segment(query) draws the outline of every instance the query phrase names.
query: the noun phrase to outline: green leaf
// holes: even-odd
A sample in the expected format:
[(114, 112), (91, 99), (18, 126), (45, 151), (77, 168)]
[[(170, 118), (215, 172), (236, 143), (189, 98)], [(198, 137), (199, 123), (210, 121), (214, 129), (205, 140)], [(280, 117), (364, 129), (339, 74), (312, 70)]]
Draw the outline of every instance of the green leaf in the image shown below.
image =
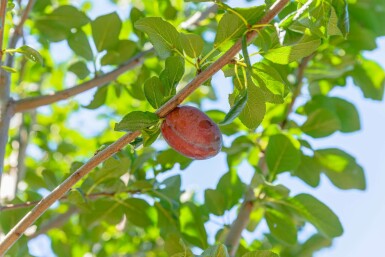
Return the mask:
[(352, 132), (356, 131), (360, 129), (360, 124), (359, 115), (357, 110), (355, 106), (351, 103), (343, 99), (335, 97), (329, 97), (322, 95), (316, 95), (309, 101), (305, 104), (304, 109), (307, 114), (310, 114), (320, 108), (327, 109), (334, 113), (340, 121), (341, 126), (340, 131), (345, 133)]
[(260, 251), (255, 251), (247, 253), (241, 256), (244, 257), (279, 257), (279, 255), (273, 252), (265, 250), (258, 250)]
[[(338, 28), (339, 18), (336, 13), (334, 8), (331, 8), (331, 12), (328, 25), (327, 27), (327, 31), (329, 36), (335, 36), (335, 35), (339, 36), (343, 36), (343, 35), (339, 27)], [(345, 36), (346, 38), (346, 33)]]
[[(255, 142), (245, 135), (238, 137), (234, 139), (229, 148), (224, 148), (223, 151), (226, 152), (227, 156), (227, 161), (228, 165), (230, 168), (234, 168), (242, 163), (243, 160), (246, 159), (249, 154), (249, 152), (254, 148), (255, 150)], [(254, 158), (257, 159), (257, 157)]]
[(76, 28), (77, 29), (89, 23), (89, 18), (82, 12), (73, 6), (65, 5), (60, 6), (51, 13), (46, 15), (39, 15), (35, 23), (36, 28), (41, 32), (42, 36), (51, 41), (57, 42), (66, 39), (70, 34), (72, 29)]
[(314, 225), (318, 230), (322, 234), (330, 238), (341, 236), (343, 232), (342, 226), (337, 216), (324, 204), (312, 196), (307, 194), (299, 194), (289, 201), (295, 206), (295, 210), (308, 221)]
[(160, 192), (165, 196), (178, 202), (181, 194), (181, 177), (180, 175), (176, 175), (165, 179), (165, 180), (159, 183), (161, 185), (162, 189), (159, 189), (158, 192)]
[(221, 244), (221, 245), (210, 246), (209, 248), (204, 251), (201, 255), (201, 257), (229, 257), (229, 255), (226, 246)]
[(127, 220), (134, 225), (140, 227), (144, 228), (155, 225), (155, 218), (156, 214), (155, 209), (148, 204), (145, 200), (136, 198), (130, 198), (124, 201), (124, 209), (126, 216)]
[(7, 5), (6, 11), (8, 12), (14, 9), (15, 5), (16, 6), (14, 2), (13, 4), (13, 0), (8, 0)]
[(83, 206), (87, 203), (87, 199), (83, 191), (79, 188), (74, 188), (69, 191), (67, 199), (72, 203), (77, 205), (78, 206)]
[(180, 35), (181, 39), (181, 42), (183, 46), (184, 51), (188, 57), (195, 58), (199, 57), (202, 52), (204, 46), (204, 42), (203, 39), (199, 36), (195, 34), (190, 33), (188, 34), (181, 33)]
[(181, 206), (180, 211), (180, 225), (181, 231), (185, 239), (191, 243), (201, 248), (207, 248), (207, 236), (206, 231), (204, 225), (204, 221), (202, 218), (202, 214), (200, 209), (194, 204), (190, 202), (186, 202)]
[(27, 58), (37, 63), (41, 63), (39, 64), (43, 65), (43, 59), (39, 52), (32, 48), (26, 45), (23, 46), (18, 48), (12, 51), (15, 52), (20, 53), (24, 55)]
[[(158, 215), (158, 224), (157, 224), (161, 231), (160, 231), (164, 238), (169, 237), (171, 233), (176, 233), (180, 234), (179, 229), (179, 208), (177, 213), (176, 213), (173, 205), (172, 207), (169, 203), (165, 204), (165, 202), (155, 202), (154, 205)], [(166, 242), (166, 251), (168, 250), (167, 241)], [(177, 249), (175, 251), (179, 252)]]
[(159, 118), (155, 113), (138, 111), (134, 111), (123, 117), (123, 118), (119, 123), (115, 124), (115, 131), (130, 131), (132, 132), (150, 127), (157, 124), (159, 122)]
[(55, 174), (52, 170), (44, 169), (41, 174), (44, 180), (47, 189), (52, 190), (58, 186), (59, 184), (59, 182)]
[(292, 175), (298, 177), (302, 180), (309, 185), (313, 187), (317, 187), (319, 185), (320, 179), (321, 167), (318, 163), (315, 158), (309, 156), (303, 155), (301, 155), (301, 160), (300, 164), (297, 168), (297, 169), (293, 170)]
[(334, 0), (336, 1), (332, 1), (332, 5), (336, 14), (336, 17), (338, 17), (338, 21), (337, 25), (345, 38), (349, 32), (350, 29), (349, 24), (349, 19), (348, 4), (346, 0)]
[(167, 94), (167, 90), (159, 78), (154, 76), (144, 82), (144, 93), (147, 100), (154, 109), (158, 109), (167, 99), (166, 98)]
[(333, 112), (327, 109), (321, 108), (311, 112), (306, 121), (301, 127), (302, 131), (307, 134), (315, 138), (319, 138), (328, 136), (341, 129), (341, 123), (337, 115)]
[(162, 83), (165, 88), (165, 95), (163, 96), (171, 96), (175, 95), (176, 91), (176, 86), (183, 76), (185, 71), (185, 63), (183, 58), (179, 56), (171, 56), (166, 59), (165, 64), (165, 69), (160, 73), (159, 77)]
[(265, 151), (266, 161), (270, 172), (274, 174), (286, 171), (289, 171), (297, 168), (300, 163), (300, 143), (289, 135), (277, 134), (270, 137), (268, 144)]
[(206, 189), (205, 192), (205, 205), (210, 213), (211, 213), (218, 216), (222, 216), (227, 208), (225, 199), (221, 192), (211, 189)]
[(68, 5), (62, 5), (57, 8), (51, 13), (44, 17), (39, 17), (38, 21), (39, 20), (43, 20), (51, 23), (53, 27), (57, 26), (67, 28), (65, 29), (79, 28), (89, 23), (89, 19), (83, 12), (79, 11), (76, 7)]
[(160, 152), (157, 156), (157, 163), (158, 163), (163, 166), (162, 167), (163, 171), (169, 170), (173, 168), (176, 163), (179, 163), (180, 169), (183, 170), (187, 168), (191, 163), (192, 161), (193, 160), (184, 156), (172, 149), (167, 149), (167, 150)]
[(136, 45), (137, 44), (132, 41), (128, 40), (119, 40), (115, 46), (115, 47), (108, 49), (106, 54), (102, 57), (101, 62), (102, 65), (118, 65), (123, 63), (133, 56), (133, 55), (136, 51)]
[[(122, 175), (127, 173), (130, 169), (131, 165), (131, 160), (128, 158), (117, 159), (113, 157), (108, 158), (103, 164), (102, 168), (96, 170), (89, 176), (91, 177), (93, 181), (93, 185), (99, 183), (100, 183), (108, 179), (119, 179)], [(82, 188), (85, 190), (87, 189)]]
[(276, 238), (284, 242), (292, 245), (296, 243), (297, 241), (297, 229), (293, 220), (290, 216), (288, 216), (283, 213), (273, 209), (267, 209), (265, 214), (265, 218), (268, 226), (272, 235)]
[(42, 38), (47, 41), (58, 42), (68, 38), (70, 34), (71, 30), (61, 26), (55, 26), (55, 22), (52, 22), (48, 20), (38, 20), (35, 22), (35, 26), (39, 31)]
[(143, 32), (137, 29), (136, 29), (134, 25), (136, 21), (140, 19), (145, 17), (145, 15), (142, 11), (135, 7), (133, 7), (130, 12), (130, 18), (132, 25), (134, 33), (137, 35), (140, 40), (140, 41), (143, 45), (145, 41), (144, 40), (145, 36)]
[(100, 107), (105, 103), (107, 96), (108, 90), (108, 86), (101, 86), (103, 87), (98, 87), (98, 88), (94, 95), (93, 99), (87, 106), (83, 106), (84, 108), (91, 109), (96, 109)]
[(114, 12), (106, 15), (100, 16), (93, 21), (91, 23), (92, 30), (92, 34), (97, 50), (100, 52), (106, 49), (114, 48), (119, 41), (119, 37), (120, 31), (122, 27), (122, 22), (116, 12)]
[(168, 256), (175, 257), (193, 257), (195, 256), (191, 251), (186, 245), (183, 241), (183, 240), (178, 237), (174, 235), (171, 235), (170, 237), (169, 235), (165, 241), (165, 250), (168, 254)]
[(245, 107), (247, 103), (248, 98), (247, 95), (247, 90), (243, 90), (245, 91), (240, 92), (236, 97), (233, 105), (222, 121), (218, 124), (221, 125), (227, 125), (231, 123), (232, 121), (238, 117)]
[(156, 141), (160, 134), (160, 128), (158, 126), (154, 126), (156, 127), (152, 129), (144, 129), (142, 130), (143, 140), (143, 146), (149, 146)]
[(85, 62), (81, 61), (79, 61), (75, 63), (71, 65), (68, 69), (68, 70), (72, 72), (80, 79), (85, 79), (90, 73), (90, 72)]
[(130, 83), (131, 86), (130, 87), (126, 87), (126, 89), (130, 95), (136, 99), (141, 100), (145, 100), (146, 98), (144, 92), (144, 84), (147, 79), (150, 78), (151, 74), (151, 71), (147, 67), (146, 65), (142, 65), (136, 76), (136, 81), (135, 79), (133, 83)]
[(324, 248), (329, 247), (332, 245), (332, 240), (320, 234), (316, 234), (312, 236), (304, 243), (296, 256), (301, 257), (312, 257), (316, 251), (320, 250)]
[(251, 212), (249, 220), (247, 227), (246, 226), (247, 231), (251, 232), (255, 231), (255, 230), (260, 223), (263, 217), (264, 213), (264, 209), (259, 206), (254, 206), (254, 210)]
[(15, 73), (18, 71), (16, 69), (11, 67), (2, 65), (1, 68), (7, 72), (11, 73)]
[(252, 75), (253, 82), (257, 85), (263, 90), (266, 100), (267, 101), (273, 103), (284, 103), (284, 98), (287, 94), (289, 92), (285, 81), (282, 77), (281, 73), (270, 63), (263, 62), (259, 62), (255, 64), (254, 63)]
[(147, 17), (139, 20), (135, 22), (135, 28), (146, 33), (149, 37), (150, 42), (152, 43), (158, 55), (162, 58), (166, 58), (170, 56), (174, 50), (182, 53), (183, 51), (182, 45), (180, 41), (180, 37), (178, 32), (174, 26), (168, 22), (158, 17)]
[[(240, 38), (246, 30), (246, 25), (238, 15), (229, 12), (224, 14), (218, 24), (216, 36), (214, 42), (214, 48), (218, 49), (224, 49), (228, 47), (232, 42), (232, 41)], [(234, 11), (238, 12), (239, 14), (247, 20), (250, 25), (254, 24), (263, 14), (265, 10), (265, 6), (265, 5), (247, 8), (234, 8)]]
[(385, 84), (385, 72), (379, 64), (371, 60), (361, 59), (354, 67), (351, 73), (355, 84), (361, 89), (365, 97), (375, 100), (381, 100), (383, 99)]
[(366, 184), (364, 172), (362, 167), (356, 163), (354, 157), (339, 149), (332, 148), (330, 149), (323, 149), (315, 151), (315, 157), (318, 162), (322, 165), (322, 171), (324, 172), (334, 185), (341, 189), (358, 189), (363, 190), (366, 188)]
[(89, 61), (93, 60), (93, 53), (89, 42), (86, 34), (80, 29), (76, 32), (71, 34), (68, 39), (68, 44), (70, 47), (77, 55), (82, 57)]
[(239, 202), (243, 195), (245, 189), (245, 185), (244, 185), (235, 171), (229, 171), (222, 176), (217, 185), (216, 191), (217, 191), (224, 197), (226, 205), (226, 210), (230, 209)]
[(317, 38), (309, 38), (305, 37), (305, 38), (296, 44), (289, 46), (283, 46), (278, 48), (274, 48), (269, 50), (264, 54), (262, 54), (265, 58), (274, 63), (283, 64), (288, 64), (295, 61), (299, 60), (304, 57), (308, 56), (318, 49), (321, 43), (321, 40)]
[[(266, 108), (265, 99), (263, 92), (257, 87), (249, 81), (249, 85), (247, 88), (247, 101), (243, 109), (238, 117), (245, 126), (252, 130), (256, 129), (262, 121), (266, 112)], [(229, 97), (230, 106), (233, 107), (238, 96), (239, 92), (235, 91)]]
[(89, 228), (93, 227), (101, 222), (99, 221), (102, 220), (108, 224), (116, 225), (122, 221), (124, 213), (122, 206), (122, 204), (117, 202), (112, 199), (105, 198), (101, 198), (96, 200), (88, 202), (89, 206), (88, 210), (85, 214), (80, 216), (79, 225)]

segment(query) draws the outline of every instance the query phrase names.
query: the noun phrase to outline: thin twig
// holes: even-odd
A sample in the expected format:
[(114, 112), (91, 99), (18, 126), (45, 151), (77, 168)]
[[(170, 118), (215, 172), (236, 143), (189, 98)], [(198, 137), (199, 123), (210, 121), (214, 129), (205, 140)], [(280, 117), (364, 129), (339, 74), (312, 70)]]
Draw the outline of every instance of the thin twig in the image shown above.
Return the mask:
[(310, 60), (313, 58), (314, 54), (312, 54), (308, 56), (303, 58), (298, 67), (297, 74), (297, 80), (294, 86), (294, 90), (291, 101), (286, 111), (285, 119), (283, 120), (281, 124), (281, 128), (285, 128), (286, 124), (287, 124), (289, 115), (292, 111), (295, 102), (297, 98), (300, 94), (302, 89), (304, 74), (306, 68)]
[(66, 99), (84, 92), (93, 88), (102, 86), (114, 80), (119, 76), (129, 70), (141, 64), (145, 55), (153, 51), (153, 49), (141, 52), (126, 62), (125, 64), (114, 70), (101, 76), (96, 77), (93, 79), (73, 87), (63, 90), (57, 92), (51, 95), (45, 95), (36, 97), (32, 97), (19, 100), (14, 102), (14, 106), (15, 112), (22, 112), (27, 110), (34, 109), (41, 106), (47, 105)]
[(0, 5), (0, 25), (1, 23), (0, 32), (0, 62), (2, 62), (3, 53), (2, 48), (3, 50), (3, 42), (4, 34), (5, 22), (6, 14), (7, 4), (7, 0), (1, 0)]
[[(139, 130), (134, 132), (126, 134), (103, 150), (98, 153), (81, 167), (43, 199), (25, 216), (8, 233), (0, 244), (0, 255), (4, 253), (21, 237), (28, 227), (32, 225), (53, 203), (59, 199), (74, 185), (94, 168), (108, 158), (117, 152), (141, 134)], [(157, 112), (159, 116), (163, 116), (173, 109), (198, 87), (218, 71), (232, 59), (241, 49), (241, 40), (239, 40), (215, 62), (191, 81), (185, 88), (178, 92), (178, 94), (161, 107)], [(267, 12), (258, 24), (264, 24), (268, 23), (285, 7), (289, 0), (278, 0)], [(256, 31), (247, 34), (248, 43), (258, 35)]]

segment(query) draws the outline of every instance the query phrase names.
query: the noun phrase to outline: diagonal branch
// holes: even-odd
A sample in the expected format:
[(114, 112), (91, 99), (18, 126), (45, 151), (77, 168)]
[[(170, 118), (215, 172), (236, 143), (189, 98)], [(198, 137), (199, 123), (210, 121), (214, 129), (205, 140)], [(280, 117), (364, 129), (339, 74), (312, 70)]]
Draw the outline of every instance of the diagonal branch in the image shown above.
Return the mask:
[[(62, 197), (67, 191), (94, 168), (108, 158), (120, 150), (141, 134), (140, 130), (135, 132), (126, 134), (103, 150), (99, 152), (81, 167), (43, 199), (21, 220), (8, 233), (0, 244), (0, 255), (6, 252), (22, 235), (26, 230), (30, 226), (56, 201)], [(226, 52), (216, 61), (205, 70), (197, 76), (176, 95), (161, 107), (157, 112), (160, 117), (164, 117), (167, 113), (171, 111), (204, 82), (217, 72), (230, 61), (241, 49), (241, 40), (239, 40)], [(263, 18), (257, 24), (268, 24), (286, 5), (291, 0), (278, 0), (267, 12)], [(258, 31), (249, 32), (247, 35), (247, 41), (250, 42), (257, 36), (259, 30), (261, 30), (263, 26), (258, 26)]]
[(46, 95), (34, 97), (25, 98), (14, 102), (14, 108), (15, 112), (23, 112), (27, 110), (34, 109), (42, 106), (51, 104), (74, 96), (96, 87), (99, 87), (109, 82), (115, 80), (119, 76), (127, 71), (132, 69), (138, 65), (143, 61), (143, 57), (154, 50), (152, 49), (142, 52), (141, 52), (129, 60), (123, 65), (116, 69), (110, 72), (78, 85), (64, 90), (59, 91), (51, 95)]

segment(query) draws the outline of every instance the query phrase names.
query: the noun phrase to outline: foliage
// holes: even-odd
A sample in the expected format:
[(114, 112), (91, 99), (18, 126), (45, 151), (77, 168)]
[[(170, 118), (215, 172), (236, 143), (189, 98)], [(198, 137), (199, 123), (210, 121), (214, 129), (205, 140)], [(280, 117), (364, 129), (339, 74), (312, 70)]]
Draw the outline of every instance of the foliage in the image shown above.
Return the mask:
[[(181, 24), (191, 16), (208, 8), (207, 1), (166, 0), (162, 1), (130, 1), (129, 11), (119, 9), (123, 1), (92, 1), (40, 0), (35, 2), (24, 28), (26, 44), (18, 48), (5, 49), (3, 54), (15, 56), (15, 65), (1, 67), (6, 72), (12, 72), (11, 83), (12, 97), (16, 100), (44, 95), (66, 89), (70, 85), (96, 79), (121, 66), (138, 53), (153, 47), (137, 66), (112, 79), (88, 94), (90, 102), (78, 97), (23, 113), (20, 124), (10, 128), (5, 160), (20, 154), (21, 130), (29, 135), (29, 146), (24, 162), (26, 171), (19, 174), (20, 186), (14, 199), (7, 199), (6, 204), (17, 204), (39, 200), (99, 151), (118, 139), (126, 131), (141, 131), (141, 136), (97, 167), (36, 221), (36, 231), (23, 236), (9, 251), (7, 256), (30, 256), (26, 242), (41, 233), (48, 235), (51, 241), (50, 249), (58, 256), (84, 256), (87, 252), (93, 256), (232, 256), (231, 250), (238, 244), (230, 241), (231, 224), (222, 224), (215, 236), (207, 229), (207, 224), (247, 204), (252, 207), (244, 229), (255, 232), (264, 221), (269, 229), (263, 236), (247, 243), (243, 238), (235, 256), (252, 257), (310, 257), (316, 251), (332, 244), (333, 239), (342, 235), (343, 229), (338, 217), (322, 202), (308, 194), (290, 195), (290, 189), (276, 181), (281, 173), (289, 173), (312, 187), (317, 187), (322, 173), (338, 188), (365, 190), (364, 170), (351, 154), (335, 148), (313, 149), (313, 138), (324, 138), (336, 133), (351, 133), (361, 129), (357, 108), (349, 101), (329, 95), (335, 87), (344, 87), (351, 78), (366, 98), (382, 101), (385, 83), (385, 71), (375, 62), (364, 57), (362, 52), (376, 48), (376, 38), (384, 35), (385, 5), (379, 0), (352, 1), (340, 0), (291, 1), (272, 23), (255, 25), (265, 14), (273, 1), (257, 6), (257, 1), (250, 1), (250, 8), (238, 8), (235, 1), (226, 4), (215, 0), (219, 11), (187, 28)], [(166, 147), (159, 135), (160, 118), (156, 111), (173, 97), (184, 85), (203, 72), (237, 41), (244, 39), (244, 49), (222, 68), (224, 75), (230, 78), (234, 86), (226, 113), (220, 110), (204, 110), (218, 124), (227, 142), (221, 151), (226, 157), (228, 167), (215, 188), (205, 189), (203, 201), (182, 187), (181, 175), (194, 161)], [(209, 80), (187, 98), (187, 103), (205, 109), (202, 99), (215, 99), (220, 86)], [(0, 233), (7, 233), (31, 208), (0, 209)], [(18, 19), (24, 7), (15, 3), (6, 16), (5, 39), (11, 36), (12, 21)], [(245, 163), (255, 171), (252, 181), (242, 181), (238, 174), (241, 163)], [(297, 238), (305, 224), (311, 224), (318, 231), (303, 241)], [(93, 12), (98, 5), (112, 6), (117, 12)], [(258, 37), (247, 46), (245, 34), (258, 30)], [(6, 161), (5, 173), (20, 169), (14, 162)], [(302, 92), (308, 95), (299, 106), (296, 102)], [(56, 220), (65, 217), (65, 223), (50, 225)]]

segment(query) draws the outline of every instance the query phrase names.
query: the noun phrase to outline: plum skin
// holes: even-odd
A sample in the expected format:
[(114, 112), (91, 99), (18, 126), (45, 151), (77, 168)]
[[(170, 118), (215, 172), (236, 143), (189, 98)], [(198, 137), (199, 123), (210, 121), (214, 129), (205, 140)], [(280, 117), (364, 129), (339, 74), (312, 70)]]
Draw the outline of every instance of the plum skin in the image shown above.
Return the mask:
[(169, 145), (176, 151), (189, 158), (201, 160), (210, 158), (218, 154), (222, 146), (222, 136), (217, 124), (212, 121), (207, 115), (195, 107), (189, 106), (183, 106), (181, 107), (177, 107), (166, 116), (161, 126), (161, 131), (164, 138)]

